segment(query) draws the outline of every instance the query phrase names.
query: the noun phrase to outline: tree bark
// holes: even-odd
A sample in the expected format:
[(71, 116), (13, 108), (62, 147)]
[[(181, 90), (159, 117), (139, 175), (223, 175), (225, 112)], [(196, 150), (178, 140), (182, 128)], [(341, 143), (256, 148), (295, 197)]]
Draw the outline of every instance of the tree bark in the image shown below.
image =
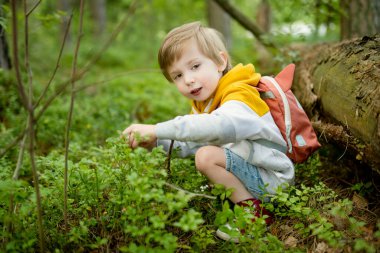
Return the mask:
[(340, 6), (342, 11), (341, 18), (340, 26), (341, 30), (341, 39), (348, 39), (366, 35), (373, 35), (380, 32), (380, 0), (340, 0)]
[(8, 70), (11, 69), (11, 61), (9, 55), (9, 49), (7, 41), (5, 32), (2, 26), (0, 26), (0, 68)]
[(96, 36), (102, 36), (106, 28), (106, 1), (104, 0), (91, 0), (90, 3), (91, 15), (93, 19), (95, 25), (94, 32)]
[(259, 5), (258, 6), (256, 14), (256, 22), (263, 32), (268, 33), (270, 32), (272, 23), (272, 13), (270, 4), (268, 0), (261, 0)]
[(374, 170), (380, 173), (380, 48), (380, 34), (372, 37), (366, 36), (362, 38), (343, 42), (334, 45), (326, 44), (315, 46), (302, 51), (302, 60), (298, 64), (293, 89), (304, 108), (316, 123), (314, 125), (317, 131), (327, 138), (356, 153), (356, 159), (364, 162), (371, 166)]
[[(3, 26), (4, 25), (0, 25), (0, 68), (8, 70), (11, 69), (11, 61), (9, 55), (9, 48), (6, 36), (6, 32)], [(2, 17), (4, 16), (2, 8), (0, 8), (0, 17)]]
[(214, 28), (223, 34), (227, 48), (230, 49), (232, 45), (231, 19), (229, 15), (213, 0), (207, 0), (207, 15), (208, 23), (210, 27)]
[(57, 9), (66, 13), (66, 15), (62, 17), (62, 22), (60, 26), (61, 35), (61, 39), (66, 38), (67, 43), (70, 44), (71, 42), (71, 34), (69, 31), (66, 35), (66, 31), (69, 21), (70, 5), (70, 1), (66, 0), (59, 0), (57, 3)]

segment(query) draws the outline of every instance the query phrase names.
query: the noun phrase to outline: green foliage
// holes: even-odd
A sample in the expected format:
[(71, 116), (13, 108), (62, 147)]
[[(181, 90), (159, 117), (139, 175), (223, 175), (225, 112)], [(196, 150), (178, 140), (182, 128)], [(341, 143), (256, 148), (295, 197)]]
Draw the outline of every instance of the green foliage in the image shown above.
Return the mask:
[[(242, 207), (237, 205), (236, 204), (232, 210), (228, 201), (224, 201), (222, 211), (217, 213), (215, 220), (215, 224), (223, 230), (223, 225), (227, 223), (234, 229), (228, 233), (233, 237), (238, 237), (241, 244), (237, 245), (233, 243), (227, 245), (227, 249), (234, 251), (236, 250), (250, 252), (285, 252), (287, 251), (283, 243), (279, 239), (268, 232), (265, 220), (266, 216), (256, 218), (254, 222), (251, 221), (254, 217), (252, 213), (254, 212), (253, 207)], [(240, 233), (239, 231), (244, 231), (244, 233)]]
[(296, 173), (297, 173), (296, 182), (298, 184), (312, 185), (316, 184), (320, 181), (322, 166), (322, 164), (319, 158), (319, 153), (317, 152), (308, 158), (308, 160), (303, 163), (295, 165)]
[[(364, 235), (367, 224), (354, 216), (355, 207), (349, 199), (340, 196), (321, 182), (324, 166), (317, 153), (305, 163), (297, 166), (296, 185), (279, 189), (266, 206), (275, 212), (278, 220), (267, 230), (263, 217), (251, 222), (252, 215), (237, 206), (232, 207), (227, 200), (233, 191), (218, 185), (211, 185), (195, 168), (193, 158), (179, 159), (173, 154), (170, 171), (166, 171), (166, 155), (159, 147), (149, 152), (142, 149), (130, 150), (119, 136), (121, 131), (132, 122), (155, 123), (189, 112), (189, 103), (162, 76), (157, 66), (156, 55), (162, 39), (169, 30), (182, 23), (198, 20), (205, 22), (205, 1), (139, 1), (137, 9), (129, 24), (83, 78), (76, 82), (75, 102), (72, 126), (70, 130), (68, 201), (68, 218), (67, 229), (64, 220), (64, 137), (70, 98), (70, 89), (66, 88), (61, 95), (54, 99), (37, 123), (36, 157), (42, 201), (43, 224), (47, 249), (51, 252), (103, 252), (107, 251), (132, 252), (306, 252), (316, 243), (325, 242), (333, 249), (345, 247), (352, 251), (375, 252), (376, 246)], [(12, 180), (20, 147), (15, 147), (0, 158), (0, 252), (35, 252), (38, 248), (37, 213), (36, 195), (31, 174), (30, 159), (26, 150), (19, 180)], [(30, 16), (29, 58), (33, 77), (33, 95), (35, 103), (53, 74), (63, 35), (59, 24), (71, 14), (57, 10), (53, 1), (42, 1)], [(0, 151), (18, 136), (26, 127), (27, 115), (21, 104), (13, 72), (0, 71)], [(321, 17), (320, 22), (333, 22), (337, 16), (337, 1), (319, 1), (324, 9), (314, 13), (315, 2), (311, 1), (295, 1), (286, 4), (271, 0), (274, 16), (274, 27), (279, 28), (301, 19), (307, 25), (312, 27), (317, 15)], [(78, 7), (75, 3), (71, 30), (55, 78), (35, 112), (39, 113), (49, 99), (70, 77), (78, 25)], [(232, 23), (234, 44), (231, 53), (235, 62), (255, 62), (259, 52), (252, 45), (252, 36), (236, 23)], [(78, 69), (82, 69), (102, 46), (105, 39), (92, 36), (95, 26), (86, 8), (84, 31), (78, 57)], [(111, 33), (130, 5), (131, 0), (109, 0), (108, 4), (108, 23), (105, 36)], [(301, 36), (281, 31), (274, 34), (274, 39), (280, 44), (336, 37), (336, 28), (331, 24), (329, 34)], [(215, 236), (216, 229), (227, 222), (247, 232), (240, 236), (241, 244), (219, 241)], [(260, 1), (234, 0), (235, 4), (250, 17)], [(298, 246), (291, 247), (284, 242), (283, 226), (289, 226), (293, 235), (301, 242)], [(299, 59), (297, 51), (287, 50), (275, 58), (280, 64)], [(353, 185), (352, 190), (364, 195), (374, 190), (371, 185), (363, 182)], [(0, 24), (9, 33), (9, 7), (3, 4)], [(25, 50), (20, 39), (20, 62), (24, 62)], [(29, 81), (23, 64), (21, 69), (24, 85)], [(380, 236), (378, 227), (373, 236), (378, 240)], [(325, 11), (330, 2), (334, 11)], [(201, 196), (217, 196), (217, 201)], [(23, 31), (24, 22), (20, 22), (19, 31)], [(170, 185), (178, 186), (184, 190), (173, 189)]]
[(369, 194), (375, 190), (373, 188), (374, 186), (372, 182), (368, 182), (364, 183), (362, 182), (358, 182), (350, 188), (359, 194), (363, 196)]
[(356, 250), (360, 247), (370, 252), (374, 249), (374, 245), (366, 240), (363, 240), (363, 231), (365, 231), (365, 223), (358, 220), (352, 216), (353, 205), (351, 201), (345, 198), (340, 200), (337, 194), (323, 183), (319, 183), (312, 187), (308, 187), (304, 185), (297, 187), (294, 186), (288, 187), (286, 191), (279, 187), (276, 194), (272, 199), (272, 203), (267, 203), (266, 207), (280, 217), (286, 217), (292, 220), (294, 229), (298, 235), (305, 239), (309, 239), (315, 237), (319, 240), (325, 241), (328, 245), (334, 249), (339, 249), (343, 247), (349, 245)]
[[(44, 217), (50, 217), (45, 220), (46, 236), (50, 250), (68, 248), (82, 250), (100, 249), (112, 244), (117, 248), (156, 250), (163, 250), (167, 252), (173, 252), (177, 247), (177, 228), (182, 231), (187, 232), (195, 230), (203, 221), (199, 212), (188, 205), (191, 196), (181, 191), (168, 191), (165, 186), (167, 174), (163, 166), (166, 158), (161, 149), (157, 148), (150, 152), (143, 149), (138, 149), (134, 151), (127, 147), (123, 140), (118, 137), (109, 139), (106, 146), (99, 148), (92, 148), (86, 152), (73, 150), (77, 155), (70, 163), (69, 191), (68, 200), (70, 217), (69, 224), (69, 230), (65, 236), (63, 221), (63, 155), (53, 152), (46, 157), (39, 157), (38, 164), (41, 175), (40, 180)], [(6, 221), (10, 219), (13, 226), (13, 234), (1, 229), (1, 235), (7, 242), (4, 247), (11, 251), (21, 250), (32, 246), (36, 243), (34, 230), (25, 229), (36, 226), (36, 218), (33, 214), (35, 207), (33, 189), (23, 180), (16, 181), (8, 180), (0, 183), (0, 193), (2, 204), (1, 220)], [(15, 206), (19, 207), (14, 214), (8, 214), (7, 202), (12, 194)]]

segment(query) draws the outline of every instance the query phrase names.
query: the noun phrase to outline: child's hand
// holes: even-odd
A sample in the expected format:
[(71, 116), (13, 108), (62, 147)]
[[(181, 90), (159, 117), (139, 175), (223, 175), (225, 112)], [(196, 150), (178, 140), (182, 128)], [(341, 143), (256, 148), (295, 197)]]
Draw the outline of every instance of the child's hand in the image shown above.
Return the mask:
[(157, 138), (156, 136), (155, 125), (139, 124), (132, 124), (123, 131), (123, 134), (131, 148), (136, 148), (139, 146), (149, 149), (151, 149), (156, 146), (156, 142)]

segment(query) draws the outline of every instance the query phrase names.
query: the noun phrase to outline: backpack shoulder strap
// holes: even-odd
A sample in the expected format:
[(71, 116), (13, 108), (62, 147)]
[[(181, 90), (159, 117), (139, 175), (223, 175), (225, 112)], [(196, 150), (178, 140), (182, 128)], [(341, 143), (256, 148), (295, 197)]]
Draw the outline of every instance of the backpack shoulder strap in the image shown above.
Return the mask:
[(262, 78), (270, 82), (280, 95), (284, 108), (284, 115), (285, 129), (286, 141), (288, 145), (288, 152), (292, 154), (293, 149), (290, 134), (291, 134), (292, 126), (290, 107), (288, 100), (283, 89), (280, 85), (276, 80), (275, 78), (268, 76), (263, 76)]

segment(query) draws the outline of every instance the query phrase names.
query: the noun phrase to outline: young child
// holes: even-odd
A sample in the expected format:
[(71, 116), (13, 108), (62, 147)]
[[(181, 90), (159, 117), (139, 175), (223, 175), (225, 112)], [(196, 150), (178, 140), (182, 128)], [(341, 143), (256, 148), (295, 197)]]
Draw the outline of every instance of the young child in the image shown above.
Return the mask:
[[(171, 120), (154, 125), (138, 124), (132, 124), (122, 132), (133, 149), (139, 146), (147, 148), (152, 148), (157, 145), (162, 145), (165, 150), (169, 149), (170, 140), (175, 140), (174, 147), (180, 148), (180, 153), (183, 157), (194, 154), (196, 168), (214, 184), (221, 184), (234, 190), (229, 199), (234, 203), (242, 206), (253, 205), (255, 216), (268, 215), (266, 221), (269, 225), (272, 220), (272, 215), (260, 206), (263, 193), (275, 193), (275, 189), (283, 183), (293, 184), (294, 176), (294, 167), (291, 161), (285, 154), (286, 144), (270, 113), (269, 108), (261, 98), (255, 87), (261, 77), (252, 64), (245, 65), (239, 64), (231, 68), (229, 56), (221, 36), (216, 30), (202, 26), (199, 22), (185, 24), (170, 31), (164, 40), (159, 51), (158, 58), (161, 69), (167, 80), (175, 84), (179, 92), (192, 101), (192, 114), (177, 117)], [(227, 223), (223, 229), (218, 229), (217, 236), (225, 240), (236, 240), (227, 233), (232, 229)], [(142, 141), (138, 143), (136, 136), (142, 136)]]

